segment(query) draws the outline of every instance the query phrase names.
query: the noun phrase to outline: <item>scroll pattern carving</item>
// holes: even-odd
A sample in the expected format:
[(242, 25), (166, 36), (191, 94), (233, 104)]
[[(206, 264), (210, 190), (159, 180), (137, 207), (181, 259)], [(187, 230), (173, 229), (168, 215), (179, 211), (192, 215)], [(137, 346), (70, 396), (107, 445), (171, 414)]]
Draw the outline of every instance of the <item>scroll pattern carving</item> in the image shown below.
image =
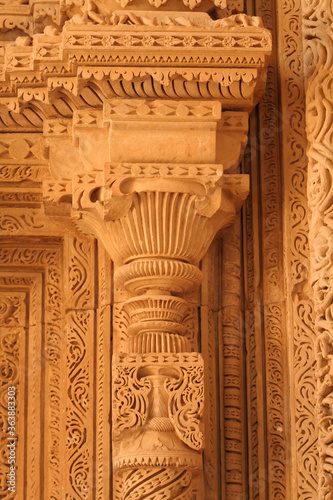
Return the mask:
[[(96, 404), (101, 408), (100, 393), (96, 398), (94, 393), (105, 392), (104, 387), (94, 385), (103, 366), (95, 365), (95, 344), (99, 336), (107, 335), (107, 331), (100, 332), (95, 322), (95, 316), (100, 319), (100, 314), (95, 312), (95, 295), (98, 291), (99, 286), (95, 287), (95, 254), (96, 250), (94, 241), (81, 235), (69, 234), (64, 243), (65, 249), (65, 261), (68, 268), (68, 276), (66, 328), (67, 375), (66, 428), (66, 460), (69, 473), (67, 478), (67, 496), (74, 499), (86, 499), (92, 495), (94, 481), (93, 480), (94, 460), (98, 469), (101, 456), (96, 457), (94, 449), (94, 431), (97, 435), (100, 431), (99, 425), (105, 426), (105, 421), (99, 419), (95, 432), (93, 424)], [(105, 495), (104, 484), (99, 483), (100, 494)], [(101, 443), (96, 438), (96, 445), (100, 447)], [(99, 354), (97, 359), (104, 361)], [(105, 393), (105, 404), (108, 397)]]
[(148, 410), (148, 395), (151, 389), (151, 383), (147, 377), (139, 378), (138, 372), (140, 367), (135, 365), (131, 366), (114, 365), (113, 372), (113, 425), (115, 430), (119, 431), (136, 427), (140, 427), (146, 423)]
[(319, 2), (308, 0), (302, 2), (303, 10), (304, 48), (307, 81), (306, 98), (306, 120), (309, 145), (307, 153), (309, 158), (308, 177), (308, 196), (311, 215), (309, 236), (310, 240), (311, 284), (313, 288), (315, 309), (314, 316), (315, 331), (317, 335), (316, 346), (317, 372), (317, 406), (319, 429), (318, 441), (319, 457), (319, 499), (328, 499), (332, 497), (333, 481), (332, 456), (333, 445), (332, 434), (333, 417), (332, 396), (333, 392), (331, 351), (333, 343), (332, 303), (333, 289), (331, 276), (333, 271), (331, 259), (333, 238), (331, 181), (333, 173), (332, 160), (333, 151), (331, 139), (333, 128), (331, 116), (333, 110), (332, 91), (332, 76), (331, 72), (333, 48), (332, 22), (333, 18), (332, 2), (328, 1)]
[(23, 410), (20, 404), (22, 399), (18, 399), (19, 391), (24, 391), (24, 382), (20, 376), (20, 355), (24, 346), (24, 337), (26, 324), (25, 303), (25, 294), (6, 293), (1, 292), (0, 295), (0, 359), (0, 467), (0, 494), (1, 498), (13, 498), (8, 489), (7, 479), (8, 481), (9, 466), (8, 429), (10, 426), (8, 419), (8, 387), (14, 386), (16, 391), (16, 401), (17, 405), (16, 410), (18, 415), (16, 419), (16, 431), (13, 437), (17, 438), (18, 428), (20, 418), (19, 417)]
[(40, 213), (35, 211), (31, 211), (27, 212), (26, 210), (22, 209), (21, 210), (17, 209), (13, 215), (6, 210), (0, 210), (0, 230), (2, 234), (16, 234), (35, 229), (40, 229), (45, 227), (41, 217)]
[(91, 453), (89, 439), (90, 432), (88, 423), (92, 402), (91, 388), (92, 384), (91, 377), (92, 366), (89, 345), (89, 339), (93, 334), (93, 323), (94, 319), (92, 311), (73, 311), (68, 314), (67, 355), (68, 385), (67, 422), (66, 426), (67, 430), (67, 459), (69, 474), (69, 494), (76, 499), (85, 499), (91, 494), (92, 473), (90, 465)]
[(19, 182), (27, 180), (34, 182), (41, 181), (48, 176), (47, 167), (36, 166), (30, 165), (0, 165), (0, 182)]
[(318, 454), (317, 443), (318, 435), (316, 417), (315, 337), (312, 295), (310, 287), (310, 264), (308, 235), (309, 231), (308, 222), (306, 138), (305, 125), (305, 105), (302, 18), (302, 2), (299, 0), (290, 5), (286, 2), (282, 2), (279, 16), (282, 21), (280, 36), (280, 42), (284, 47), (284, 56), (280, 58), (280, 66), (284, 76), (281, 80), (282, 99), (286, 106), (282, 111), (281, 119), (284, 150), (285, 179), (288, 192), (286, 240), (286, 270), (289, 282), (287, 289), (288, 294), (287, 303), (290, 321), (286, 325), (288, 330), (293, 331), (293, 339), (291, 345), (293, 368), (291, 375), (295, 390), (291, 393), (292, 414), (291, 438), (295, 437), (291, 451), (291, 462), (294, 466), (293, 477), (297, 477), (296, 497), (303, 500), (316, 497), (318, 489)]
[(76, 309), (93, 309), (94, 305), (92, 300), (93, 298), (93, 275), (92, 268), (93, 266), (91, 260), (94, 255), (94, 249), (93, 242), (90, 240), (75, 237), (75, 238), (69, 240), (70, 263), (69, 272), (69, 291), (68, 296), (71, 303), (71, 308)]
[[(49, 388), (43, 412), (45, 424), (49, 438), (45, 444), (45, 452), (49, 457), (49, 461), (45, 469), (45, 477), (49, 478), (48, 489), (49, 498), (58, 498), (60, 485), (60, 432), (59, 423), (61, 419), (60, 405), (61, 401), (60, 365), (62, 340), (61, 325), (61, 305), (62, 301), (61, 282), (61, 261), (58, 247), (40, 248), (34, 247), (34, 243), (29, 241), (24, 249), (3, 243), (0, 252), (0, 265), (8, 268), (13, 267), (23, 269), (40, 267), (45, 269), (45, 347), (45, 365), (44, 370), (45, 382)], [(28, 478), (29, 491), (36, 492), (39, 486), (35, 481), (36, 475), (32, 478)], [(32, 439), (30, 452), (32, 464), (36, 467), (36, 459), (32, 453), (37, 447), (37, 443)], [(39, 377), (34, 371), (31, 378), (31, 383), (36, 386), (37, 391)], [(37, 399), (37, 393), (31, 392), (32, 402)], [(34, 340), (32, 351), (34, 354), (37, 347)], [(32, 317), (36, 317), (35, 311), (31, 310)], [(31, 404), (34, 410), (35, 405)]]
[(178, 380), (169, 378), (165, 381), (165, 385), (169, 398), (169, 417), (175, 428), (177, 434), (183, 442), (184, 442), (191, 448), (199, 450), (203, 447), (203, 435), (201, 431), (199, 422), (203, 412), (203, 365), (197, 364), (190, 368), (185, 369), (181, 366), (181, 373)]

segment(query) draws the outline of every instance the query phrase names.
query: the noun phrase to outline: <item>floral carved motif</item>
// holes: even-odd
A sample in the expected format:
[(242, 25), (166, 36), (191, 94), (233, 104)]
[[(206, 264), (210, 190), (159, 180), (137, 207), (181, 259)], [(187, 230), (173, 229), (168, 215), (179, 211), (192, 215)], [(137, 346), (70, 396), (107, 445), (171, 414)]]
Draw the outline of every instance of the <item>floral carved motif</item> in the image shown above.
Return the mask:
[[(9, 390), (14, 386), (14, 392), (10, 392), (10, 396), (14, 395), (18, 404), (17, 391), (21, 390), (24, 391), (24, 384), (20, 376), (20, 364), (24, 343), (25, 325), (25, 293), (13, 293), (1, 291), (0, 296), (0, 370), (1, 377), (0, 388), (0, 448), (1, 452), (0, 467), (0, 495), (4, 497), (8, 495), (7, 475), (10, 471), (9, 458), (8, 438), (9, 437), (8, 429), (13, 427), (14, 431), (10, 435), (17, 440), (18, 429), (19, 423), (16, 418), (15, 426), (11, 427), (12, 419), (9, 419), (8, 407), (9, 395)], [(21, 399), (20, 404), (16, 406), (16, 411), (22, 413)]]
[(333, 422), (332, 396), (333, 392), (331, 351), (333, 343), (332, 328), (332, 295), (333, 297), (331, 251), (333, 239), (331, 182), (333, 171), (331, 159), (333, 152), (330, 138), (333, 128), (331, 117), (333, 107), (331, 66), (333, 37), (332, 28), (333, 11), (331, 2), (326, 2), (303, 1), (303, 12), (304, 48), (306, 66), (305, 71), (307, 79), (306, 96), (306, 115), (307, 135), (309, 143), (307, 152), (309, 161), (308, 172), (308, 195), (311, 218), (309, 235), (310, 247), (311, 279), (314, 301), (314, 322), (316, 335), (317, 385), (318, 446), (319, 454), (319, 499), (328, 499), (332, 496), (333, 480), (332, 457), (333, 443), (331, 430)]
[(180, 439), (193, 449), (200, 450), (203, 446), (203, 435), (200, 430), (199, 419), (202, 415), (203, 411), (203, 363), (186, 369), (181, 366), (181, 374), (178, 379), (167, 379), (165, 383), (166, 390), (169, 395), (169, 417), (175, 428), (176, 432)]
[(151, 383), (147, 377), (139, 378), (138, 373), (140, 366), (113, 365), (113, 418), (114, 428), (115, 432), (142, 426), (145, 424), (147, 418), (148, 404), (148, 395), (151, 389)]
[(307, 187), (308, 164), (306, 154), (307, 143), (306, 134), (304, 71), (305, 61), (303, 48), (304, 32), (302, 28), (302, 1), (298, 0), (291, 6), (282, 2), (279, 15), (282, 20), (282, 30), (278, 30), (280, 39), (280, 43), (284, 43), (283, 74), (282, 98), (286, 105), (282, 110), (282, 130), (284, 145), (284, 163), (286, 170), (286, 187), (289, 199), (288, 208), (288, 219), (289, 225), (286, 229), (286, 248), (289, 298), (286, 303), (290, 321), (286, 323), (286, 329), (294, 332), (291, 350), (291, 357), (293, 368), (291, 379), (294, 383), (294, 390), (290, 398), (296, 402), (292, 413), (292, 434), (295, 438), (291, 448), (293, 468), (292, 476), (297, 478), (297, 485), (292, 485), (292, 490), (296, 490), (298, 499), (316, 498), (318, 490), (318, 464), (319, 460), (317, 444), (318, 436), (318, 427), (316, 415), (316, 390), (315, 347), (316, 335), (313, 327), (314, 313), (310, 276), (309, 233), (309, 217)]

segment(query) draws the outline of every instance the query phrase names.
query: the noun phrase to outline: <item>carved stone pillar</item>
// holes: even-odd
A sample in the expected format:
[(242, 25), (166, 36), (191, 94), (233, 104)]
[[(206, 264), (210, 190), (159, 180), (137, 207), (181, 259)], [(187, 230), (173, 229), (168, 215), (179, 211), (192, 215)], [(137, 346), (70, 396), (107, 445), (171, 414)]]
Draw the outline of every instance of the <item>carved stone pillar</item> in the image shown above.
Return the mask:
[[(5, 65), (0, 103), (12, 112), (21, 112), (29, 105), (43, 113), (44, 157), (48, 159), (50, 174), (44, 182), (44, 206), (46, 214), (71, 219), (80, 230), (96, 237), (104, 246), (115, 264), (115, 297), (112, 397), (114, 500), (147, 498), (194, 499), (204, 495), (202, 482), (204, 434), (201, 420), (204, 409), (203, 360), (186, 326), (191, 306), (189, 300), (201, 283), (200, 262), (217, 232), (232, 223), (248, 192), (248, 176), (235, 173), (247, 139), (247, 121), (249, 113), (262, 94), (272, 39), (258, 19), (239, 14), (225, 19), (213, 20), (204, 12), (193, 13), (138, 11), (113, 11), (112, 2), (101, 1), (80, 6), (61, 1), (51, 24), (31, 39), (19, 39), (4, 50)], [(242, 2), (215, 2), (224, 14), (235, 10)], [(171, 8), (194, 8), (200, 0), (169, 3)], [(37, 15), (44, 7), (36, 2), (34, 14), (43, 28), (43, 23)], [(155, 8), (166, 2), (151, 1)]]
[[(113, 100), (105, 102), (104, 110), (92, 129), (80, 112), (74, 116), (72, 130), (76, 146), (87, 162), (102, 162), (105, 168), (74, 176), (72, 182), (72, 216), (80, 230), (93, 234), (102, 241), (116, 265), (115, 286), (129, 294), (119, 311), (124, 332), (119, 327), (119, 317), (115, 319), (112, 387), (113, 399), (113, 445), (114, 499), (141, 498), (141, 494), (162, 494), (169, 498), (192, 498), (201, 492), (203, 433), (201, 419), (204, 407), (203, 362), (200, 353), (193, 352), (183, 321), (191, 309), (185, 295), (200, 285), (202, 276), (199, 263), (217, 232), (232, 223), (248, 192), (248, 176), (224, 173), (224, 165), (216, 163), (218, 142), (222, 147), (224, 163), (230, 171), (236, 166), (246, 140), (247, 114), (243, 112), (221, 112), (221, 104), (210, 101)], [(99, 123), (101, 135), (109, 147), (104, 149), (104, 160), (91, 145)], [(51, 193), (62, 192), (57, 181), (46, 183), (46, 196), (51, 199)], [(51, 164), (61, 146), (53, 141), (50, 145)], [(59, 143), (67, 144), (64, 135)]]

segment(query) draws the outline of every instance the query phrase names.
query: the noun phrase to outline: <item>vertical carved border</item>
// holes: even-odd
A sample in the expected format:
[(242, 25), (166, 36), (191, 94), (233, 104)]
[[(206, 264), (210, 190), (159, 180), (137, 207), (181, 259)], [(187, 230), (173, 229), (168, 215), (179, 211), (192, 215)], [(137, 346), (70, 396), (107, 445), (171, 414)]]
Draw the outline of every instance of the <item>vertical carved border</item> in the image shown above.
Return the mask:
[(204, 467), (204, 477), (205, 497), (209, 500), (225, 499), (225, 478), (223, 468), (223, 459), (224, 444), (223, 421), (220, 420), (223, 415), (223, 401), (220, 397), (219, 354), (219, 340), (221, 328), (221, 305), (220, 290), (221, 276), (215, 271), (220, 269), (219, 254), (222, 246), (215, 240), (210, 247), (202, 262), (203, 280), (201, 288), (201, 301), (200, 310), (201, 350), (205, 367), (204, 388), (205, 386), (205, 403), (204, 420), (205, 430)]
[(68, 497), (77, 500), (82, 500), (94, 497), (94, 449), (95, 429), (94, 425), (95, 399), (95, 337), (96, 333), (95, 322), (95, 293), (98, 293), (95, 281), (95, 249), (94, 240), (81, 236), (69, 235), (65, 241), (65, 275), (68, 276), (66, 325), (67, 375), (63, 382), (66, 398), (66, 432), (67, 436), (66, 457), (68, 472), (66, 493)]
[[(278, 50), (276, 43), (268, 70), (266, 92), (258, 107), (258, 122), (256, 132), (257, 137), (251, 144), (252, 176), (256, 167), (260, 172), (253, 197), (254, 203), (258, 203), (260, 209), (254, 216), (254, 237), (259, 239), (260, 248), (258, 252), (255, 273), (259, 292), (246, 317), (248, 330), (256, 335), (255, 341), (259, 341), (255, 348), (256, 352), (252, 352), (254, 341), (250, 338), (250, 374), (252, 357), (255, 363), (257, 374), (254, 378), (259, 384), (259, 377), (263, 378), (260, 383), (265, 395), (264, 399), (260, 392), (260, 385), (254, 386), (256, 397), (249, 396), (251, 405), (257, 405), (254, 421), (256, 429), (261, 429), (258, 446), (254, 438), (253, 443), (261, 454), (259, 464), (252, 462), (250, 468), (257, 476), (252, 483), (254, 498), (288, 498), (287, 485), (288, 468), (286, 447), (288, 427), (288, 421), (286, 417), (286, 397), (288, 384), (287, 343), (287, 334), (285, 326), (285, 316), (286, 312), (284, 292), (282, 234), (283, 230), (281, 158), (279, 148)], [(273, 32), (273, 40), (276, 40), (277, 32), (276, 16), (277, 1), (255, 0), (255, 14), (262, 18), (265, 26)], [(262, 471), (263, 466), (266, 471), (266, 478)], [(250, 436), (253, 431), (250, 424)]]
[(111, 451), (110, 447), (111, 439), (110, 429), (111, 395), (110, 387), (111, 385), (111, 354), (112, 350), (111, 339), (111, 308), (112, 266), (111, 261), (104, 249), (98, 247), (99, 304), (97, 315), (96, 363), (96, 500), (103, 500), (112, 496), (110, 491), (111, 479), (111, 465), (110, 461)]
[[(307, 200), (306, 191), (307, 173), (305, 125), (305, 104), (302, 41), (303, 41), (301, 0), (275, 2), (255, 1), (256, 13), (262, 17), (265, 25), (273, 31), (273, 37), (276, 41), (264, 100), (259, 106), (259, 141), (252, 144), (252, 177), (257, 160), (260, 166), (262, 202), (262, 242), (263, 272), (257, 286), (262, 278), (266, 343), (267, 428), (268, 432), (268, 486), (270, 498), (312, 498), (317, 492), (317, 468), (318, 456), (316, 448), (315, 388), (313, 308), (309, 286), (309, 262)], [(259, 317), (253, 309), (247, 312), (246, 323), (250, 335), (248, 343), (250, 384), (260, 376), (260, 370), (253, 370), (252, 366), (258, 366), (259, 348), (255, 346), (254, 332), (258, 329)], [(248, 202), (245, 222), (247, 259), (247, 287), (248, 299), (255, 295), (252, 284), (256, 280), (249, 257), (253, 255), (253, 244), (258, 230), (252, 220)], [(254, 405), (251, 411), (250, 441), (254, 437), (250, 449), (264, 450), (264, 443), (257, 447), (258, 423)], [(284, 269), (286, 289), (286, 305), (283, 296), (279, 297), (278, 289), (281, 284), (282, 269)], [(283, 250), (277, 239), (279, 227), (282, 235), (282, 216), (284, 220)], [(256, 392), (250, 389), (250, 406), (256, 399)], [(288, 354), (289, 364), (283, 364), (283, 357)], [(258, 464), (252, 458), (252, 465), (255, 471)], [(287, 389), (290, 376), (291, 394)], [(285, 204), (282, 206), (282, 187)], [(284, 173), (282, 178), (279, 174), (279, 168)], [(281, 93), (281, 100), (277, 94), (279, 88)], [(286, 468), (287, 459), (291, 466)], [(254, 197), (257, 190), (254, 183)]]
[(79, 500), (88, 498), (92, 496), (93, 484), (92, 464), (93, 460), (92, 451), (93, 429), (92, 424), (93, 420), (92, 416), (94, 403), (93, 392), (93, 356), (94, 312), (87, 310), (72, 310), (67, 315), (67, 378), (66, 382), (67, 388), (67, 407), (66, 432), (67, 436), (66, 457), (68, 476), (67, 497)]
[(239, 215), (234, 224), (223, 232), (222, 251), (222, 329), (220, 333), (220, 341), (222, 348), (223, 357), (221, 361), (221, 368), (223, 391), (224, 463), (224, 472), (226, 480), (226, 499), (248, 498), (248, 486), (246, 464), (247, 457), (246, 428), (247, 415), (245, 398), (244, 367), (243, 315), (241, 306), (242, 286), (241, 253), (241, 223)]
[[(27, 389), (27, 385), (25, 369), (27, 369), (26, 348), (28, 325), (28, 318), (27, 314), (29, 289), (34, 283), (21, 278), (14, 284), (9, 276), (1, 272), (0, 279), (0, 364), (1, 370), (0, 391), (0, 496), (4, 499), (9, 499), (24, 495), (24, 478), (27, 465), (24, 448), (18, 440), (18, 436), (25, 440), (27, 439), (25, 424), (24, 411)], [(9, 461), (9, 451), (10, 437), (15, 444), (15, 471), (16, 495), (9, 491), (7, 482), (10, 478), (6, 475), (10, 472)], [(8, 388), (14, 386), (15, 396), (15, 433), (8, 433)], [(21, 288), (10, 286), (21, 284)]]
[(285, 227), (284, 238), (287, 302), (287, 326), (289, 341), (289, 349), (291, 393), (286, 395), (290, 402), (290, 414), (291, 420), (289, 457), (291, 464), (289, 497), (303, 500), (316, 497), (318, 474), (317, 427), (315, 411), (315, 393), (316, 387), (315, 364), (315, 335), (313, 327), (313, 305), (309, 279), (310, 271), (307, 184), (307, 171), (305, 119), (305, 102), (303, 48), (302, 17), (301, 0), (278, 3), (279, 28), (278, 33), (279, 55), (279, 85), (283, 104), (281, 111), (282, 166), (284, 173), (284, 217)]
[[(244, 329), (247, 354), (246, 359), (248, 426), (248, 449), (249, 453), (248, 466), (249, 498), (253, 500), (265, 498), (266, 480), (266, 454), (264, 402), (261, 396), (265, 391), (263, 372), (263, 346), (261, 300), (259, 288), (261, 276), (259, 270), (260, 241), (258, 227), (259, 222), (258, 203), (258, 174), (259, 170), (256, 156), (251, 155), (251, 151), (257, 151), (257, 140), (255, 134), (250, 134), (249, 143), (246, 149), (243, 164), (245, 173), (250, 174), (251, 184), (250, 193), (245, 203), (243, 214), (243, 236), (244, 246), (243, 250), (244, 282)], [(255, 118), (253, 115), (250, 119), (250, 130), (255, 130)]]
[[(44, 396), (42, 401), (43, 425), (43, 436), (44, 463), (41, 467), (41, 473), (44, 477), (45, 485), (44, 491), (50, 499), (58, 499), (60, 495), (61, 479), (61, 410), (62, 403), (61, 394), (61, 355), (63, 343), (62, 314), (62, 306), (63, 302), (61, 269), (62, 259), (60, 240), (49, 240), (48, 245), (43, 246), (35, 240), (27, 240), (20, 238), (16, 240), (12, 239), (7, 242), (3, 239), (0, 251), (0, 265), (8, 268), (13, 267), (18, 272), (23, 271), (27, 272), (32, 268), (35, 272), (42, 271), (44, 278), (44, 304), (39, 304), (43, 309), (44, 336), (41, 344), (42, 350), (41, 356), (42, 362), (41, 370), (44, 375), (42, 383), (42, 392)], [(32, 493), (39, 484), (35, 477), (27, 481)]]
[(314, 302), (314, 326), (316, 337), (316, 350), (317, 402), (319, 467), (318, 490), (318, 498), (327, 500), (332, 498), (333, 484), (333, 469), (332, 465), (333, 445), (332, 429), (333, 425), (333, 365), (332, 361), (333, 345), (333, 316), (332, 312), (333, 292), (332, 276), (333, 272), (332, 256), (333, 240), (333, 204), (332, 195), (333, 173), (333, 148), (332, 144), (333, 124), (332, 120), (333, 106), (332, 89), (333, 85), (332, 72), (333, 42), (333, 6), (330, 0), (317, 1), (313, 0), (302, 0), (306, 87), (306, 121), (308, 144), (307, 152), (309, 161), (308, 170), (308, 198), (311, 217), (309, 236), (310, 248), (311, 280)]
[(202, 263), (202, 269), (204, 277), (201, 294), (201, 348), (205, 364), (205, 389), (206, 409), (204, 418), (205, 422), (205, 448), (204, 459), (205, 481), (205, 498), (211, 500), (247, 498), (248, 492), (247, 469), (246, 463), (247, 457), (246, 426), (247, 415), (246, 406), (246, 393), (244, 381), (244, 355), (243, 316), (241, 304), (242, 288), (241, 253), (241, 224), (239, 216), (231, 227), (223, 231), (223, 239), (212, 244)]

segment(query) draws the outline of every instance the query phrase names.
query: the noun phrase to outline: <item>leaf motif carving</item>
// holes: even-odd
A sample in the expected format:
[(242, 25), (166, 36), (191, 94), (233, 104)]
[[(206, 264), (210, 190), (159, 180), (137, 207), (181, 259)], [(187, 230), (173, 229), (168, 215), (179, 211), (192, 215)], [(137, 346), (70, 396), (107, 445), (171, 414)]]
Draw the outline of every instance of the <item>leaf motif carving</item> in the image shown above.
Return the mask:
[(118, 364), (113, 366), (113, 423), (114, 431), (119, 432), (125, 430), (143, 426), (147, 420), (148, 406), (148, 395), (151, 389), (151, 382), (146, 378), (140, 378), (138, 372), (140, 367), (136, 366), (122, 365)]
[(179, 378), (167, 378), (165, 382), (165, 387), (169, 397), (168, 407), (169, 417), (175, 427), (176, 432), (179, 438), (192, 449), (199, 450), (203, 448), (203, 435), (200, 429), (200, 420), (203, 410), (204, 397), (203, 374), (203, 364), (197, 364), (178, 368)]

